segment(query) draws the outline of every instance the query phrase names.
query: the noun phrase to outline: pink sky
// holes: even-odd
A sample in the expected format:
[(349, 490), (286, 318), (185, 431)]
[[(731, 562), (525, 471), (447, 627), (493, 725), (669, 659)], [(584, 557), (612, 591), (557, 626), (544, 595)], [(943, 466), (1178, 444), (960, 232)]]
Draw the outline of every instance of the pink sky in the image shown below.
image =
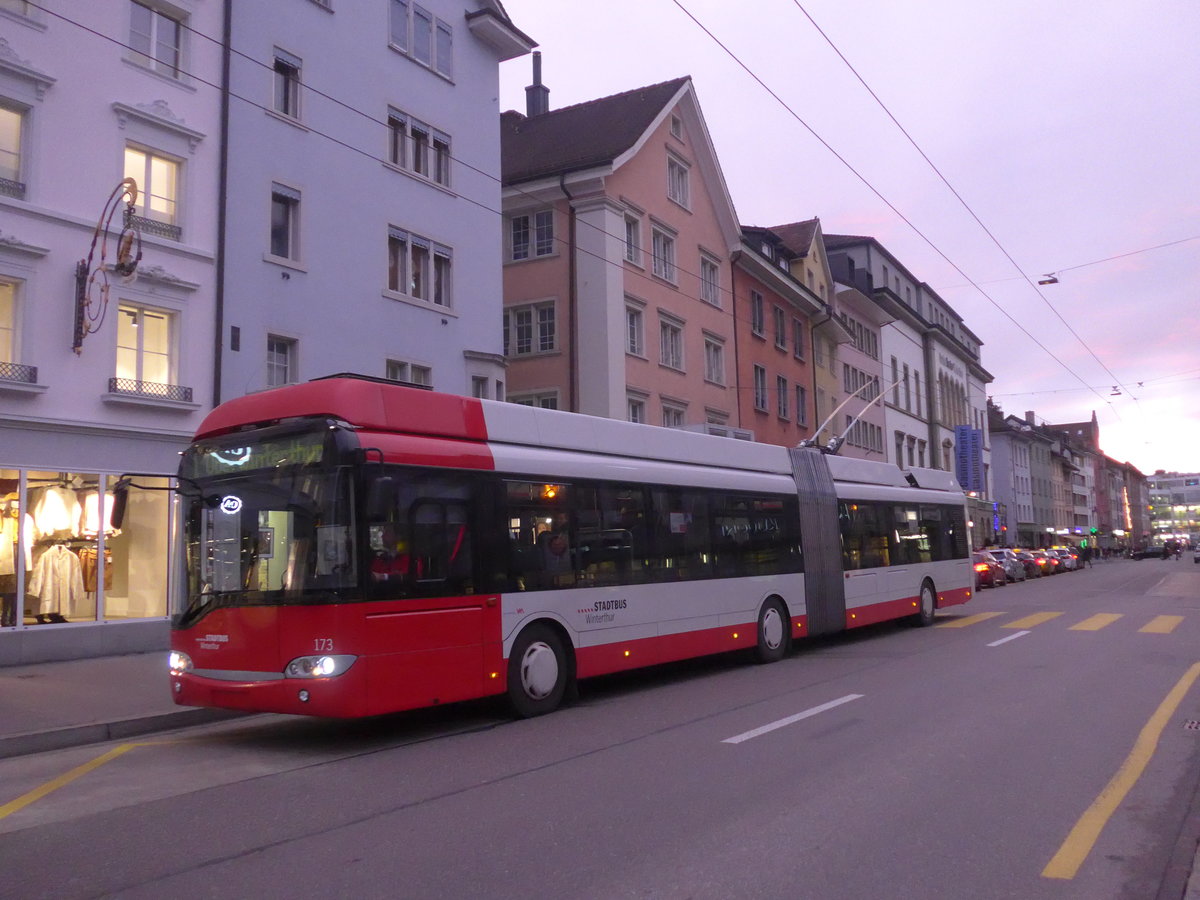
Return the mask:
[[(504, 0), (515, 23), (540, 44), (552, 109), (685, 74), (692, 76), (741, 222), (764, 225), (819, 216), (827, 233), (871, 233), (952, 304), (984, 342), (981, 361), (995, 377), (990, 393), (1007, 412), (1033, 411), (1047, 421), (1080, 421), (1098, 413), (1104, 451), (1151, 474), (1157, 469), (1200, 472), (1200, 239), (1062, 273), (1058, 285), (1036, 289), (1027, 282), (919, 155), (803, 14), (809, 13), (1028, 277), (1200, 235), (1200, 66), (1192, 42), (1200, 27), (1200, 6), (1191, 0), (1151, 0), (1135, 6), (1104, 0), (1020, 1), (986, 5), (937, 0), (920, 4), (883, 4), (863, 0), (758, 0), (752, 5), (703, 0), (614, 0), (596, 6), (551, 0)], [(921, 238), (680, 9), (688, 9), (803, 120), (937, 247)], [(531, 62), (526, 57), (502, 65), (500, 108), (523, 109)], [(970, 285), (940, 254), (952, 259), (992, 300)], [(1021, 333), (1018, 320), (1046, 349)]]

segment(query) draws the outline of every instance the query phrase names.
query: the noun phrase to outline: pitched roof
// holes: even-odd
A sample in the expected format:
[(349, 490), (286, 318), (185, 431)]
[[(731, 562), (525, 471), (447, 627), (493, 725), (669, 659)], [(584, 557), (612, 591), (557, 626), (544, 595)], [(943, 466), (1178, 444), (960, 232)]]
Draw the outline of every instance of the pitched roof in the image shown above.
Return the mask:
[(769, 230), (776, 234), (789, 250), (801, 257), (807, 256), (820, 223), (817, 217), (811, 219), (793, 223), (771, 227)]
[(506, 111), (501, 117), (502, 182), (511, 184), (568, 171), (580, 170), (611, 162), (634, 145), (679, 89), (690, 81), (690, 77), (682, 77), (529, 117), (515, 111)]

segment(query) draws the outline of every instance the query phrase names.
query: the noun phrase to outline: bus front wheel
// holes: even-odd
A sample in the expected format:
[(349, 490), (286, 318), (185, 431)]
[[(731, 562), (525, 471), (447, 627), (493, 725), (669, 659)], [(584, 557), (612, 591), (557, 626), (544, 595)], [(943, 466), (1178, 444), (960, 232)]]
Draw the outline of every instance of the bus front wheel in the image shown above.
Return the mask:
[(566, 693), (570, 674), (570, 666), (562, 638), (550, 627), (535, 623), (522, 631), (515, 642), (509, 657), (507, 686), (508, 698), (515, 712), (522, 717), (533, 717), (553, 711), (560, 705)]
[(779, 599), (773, 597), (764, 602), (758, 617), (757, 657), (760, 662), (767, 663), (778, 661), (786, 655), (789, 646), (790, 630), (790, 621), (785, 608)]
[(919, 612), (912, 617), (912, 623), (923, 628), (934, 624), (936, 609), (936, 593), (932, 582), (927, 579), (922, 584), (919, 597)]

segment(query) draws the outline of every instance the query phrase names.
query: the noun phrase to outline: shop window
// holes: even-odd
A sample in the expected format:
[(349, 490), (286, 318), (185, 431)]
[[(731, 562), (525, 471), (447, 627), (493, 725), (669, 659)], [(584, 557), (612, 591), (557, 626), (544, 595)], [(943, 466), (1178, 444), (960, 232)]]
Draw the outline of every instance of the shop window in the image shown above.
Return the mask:
[(15, 470), (0, 470), (0, 628), (8, 628), (17, 625), (18, 611), (23, 607), (19, 600), (31, 563), (32, 521), (28, 514), (23, 512), (19, 491), (19, 473)]
[(169, 479), (141, 477), (140, 484), (165, 490), (131, 492), (121, 531), (111, 527), (111, 486), (116, 476), (52, 471), (27, 471), (23, 486), (17, 470), (1, 470), (0, 483), (0, 627), (26, 626), (161, 617), (167, 614), (170, 505)]

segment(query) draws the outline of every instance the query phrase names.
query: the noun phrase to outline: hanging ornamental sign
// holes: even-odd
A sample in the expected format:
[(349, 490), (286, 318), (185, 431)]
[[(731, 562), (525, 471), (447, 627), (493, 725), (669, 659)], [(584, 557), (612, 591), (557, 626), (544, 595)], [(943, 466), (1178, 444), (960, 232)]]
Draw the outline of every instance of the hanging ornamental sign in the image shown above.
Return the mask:
[[(133, 178), (125, 178), (115, 188), (108, 199), (95, 229), (87, 257), (77, 262), (73, 342), (72, 348), (76, 354), (80, 354), (83, 341), (88, 334), (96, 333), (102, 326), (109, 302), (110, 275), (115, 276), (120, 283), (128, 283), (135, 277), (138, 264), (142, 257), (141, 234), (135, 213), (139, 187)], [(113, 220), (124, 202), (120, 231), (113, 233)], [(108, 257), (110, 236), (115, 243), (115, 259), (110, 261)]]

